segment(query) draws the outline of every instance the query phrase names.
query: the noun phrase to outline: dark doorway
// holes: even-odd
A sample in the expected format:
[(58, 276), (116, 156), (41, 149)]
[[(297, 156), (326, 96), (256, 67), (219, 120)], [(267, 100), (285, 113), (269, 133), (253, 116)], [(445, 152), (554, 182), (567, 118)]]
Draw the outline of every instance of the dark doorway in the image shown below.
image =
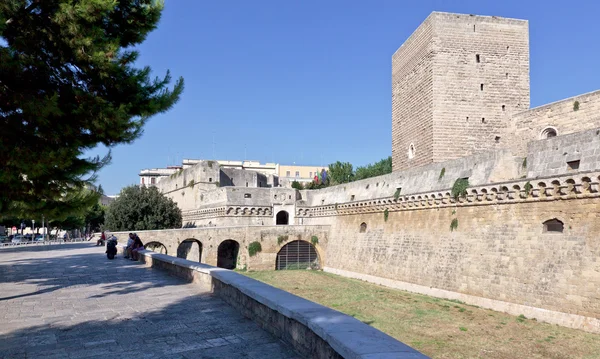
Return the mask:
[(278, 252), (276, 262), (276, 270), (309, 269), (307, 268), (315, 269), (319, 269), (320, 265), (319, 258), (315, 248), (311, 243), (300, 240), (296, 240), (287, 244)]
[(201, 261), (202, 247), (202, 243), (195, 239), (186, 239), (178, 246), (177, 251), (177, 257), (185, 259), (192, 261), (199, 262)]
[(288, 212), (284, 211), (279, 211), (276, 216), (276, 225), (288, 225), (289, 223), (289, 216)]
[(167, 251), (167, 249), (162, 243), (158, 242), (150, 242), (144, 245), (144, 249), (152, 251), (157, 253), (164, 254), (168, 254)]
[(232, 240), (225, 240), (219, 245), (218, 250), (217, 266), (222, 268), (229, 269), (235, 269), (237, 264), (237, 260), (239, 249), (239, 242)]

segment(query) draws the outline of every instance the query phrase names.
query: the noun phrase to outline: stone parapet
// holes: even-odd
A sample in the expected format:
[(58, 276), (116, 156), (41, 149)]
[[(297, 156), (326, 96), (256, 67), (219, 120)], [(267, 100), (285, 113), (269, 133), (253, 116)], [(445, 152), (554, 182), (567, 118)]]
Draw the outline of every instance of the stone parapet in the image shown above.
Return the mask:
[(354, 318), (232, 271), (148, 251), (140, 251), (140, 261), (149, 267), (165, 270), (174, 275), (199, 284), (210, 291), (241, 312), (245, 316), (257, 322), (261, 327), (292, 346), (301, 354), (310, 358), (385, 358), (410, 359), (429, 358), (414, 349), (400, 342), (380, 331)]

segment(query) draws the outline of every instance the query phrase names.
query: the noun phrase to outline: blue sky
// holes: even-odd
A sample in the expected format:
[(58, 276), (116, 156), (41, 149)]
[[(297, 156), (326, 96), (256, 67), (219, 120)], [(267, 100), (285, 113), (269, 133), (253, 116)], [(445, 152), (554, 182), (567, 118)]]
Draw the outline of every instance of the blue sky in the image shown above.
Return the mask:
[[(337, 160), (351, 162), (357, 167), (391, 155), (391, 55), (433, 10), (528, 19), (530, 28), (531, 106), (537, 106), (600, 88), (600, 73), (598, 67), (600, 24), (596, 17), (600, 12), (600, 3), (589, 1), (574, 2), (554, 1), (418, 1), (282, 1), (268, 0), (193, 1), (169, 0), (166, 4), (159, 26), (140, 47), (139, 65), (149, 65), (157, 76), (163, 76), (168, 68), (174, 77), (184, 76), (186, 85), (185, 92), (177, 105), (169, 112), (154, 117), (149, 121), (141, 138), (129, 145), (121, 145), (112, 149), (113, 162), (100, 171), (98, 180), (107, 194), (117, 194), (122, 187), (139, 182), (138, 170), (180, 163), (182, 158), (193, 158), (238, 160), (245, 159), (288, 164), (325, 165)], [(87, 153), (92, 155), (105, 153), (106, 149), (98, 148)]]

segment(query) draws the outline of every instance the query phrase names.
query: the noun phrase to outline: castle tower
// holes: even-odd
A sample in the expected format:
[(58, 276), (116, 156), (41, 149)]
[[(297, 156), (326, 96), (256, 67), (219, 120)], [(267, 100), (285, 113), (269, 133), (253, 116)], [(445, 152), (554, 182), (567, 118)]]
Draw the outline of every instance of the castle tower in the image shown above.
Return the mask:
[(441, 161), (458, 158), (483, 151), (503, 147), (510, 135), (507, 130), (510, 115), (529, 109), (529, 48), (528, 21), (494, 17), (433, 12), (392, 56), (392, 155), (394, 171)]

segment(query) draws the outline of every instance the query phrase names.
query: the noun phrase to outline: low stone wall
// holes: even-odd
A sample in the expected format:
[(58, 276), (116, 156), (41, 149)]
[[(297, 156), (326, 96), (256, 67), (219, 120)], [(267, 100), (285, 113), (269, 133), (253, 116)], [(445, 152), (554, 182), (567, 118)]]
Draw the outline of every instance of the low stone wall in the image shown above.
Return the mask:
[(351, 317), (229, 270), (214, 267), (148, 251), (140, 251), (140, 261), (149, 267), (165, 270), (174, 275), (198, 284), (211, 291), (223, 300), (237, 309), (245, 316), (255, 321), (263, 328), (282, 340), (292, 345), (300, 354), (309, 358), (370, 358), (423, 359), (427, 357), (406, 345), (383, 333)]

